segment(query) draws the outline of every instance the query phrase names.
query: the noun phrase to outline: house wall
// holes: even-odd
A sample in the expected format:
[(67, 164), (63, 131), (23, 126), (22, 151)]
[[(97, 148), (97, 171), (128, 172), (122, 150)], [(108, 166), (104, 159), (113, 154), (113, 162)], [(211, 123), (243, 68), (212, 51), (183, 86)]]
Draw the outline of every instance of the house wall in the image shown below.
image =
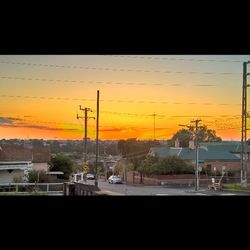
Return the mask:
[(33, 163), (33, 170), (42, 171), (43, 170), (44, 171), (48, 171), (48, 164), (46, 163)]
[(233, 162), (227, 161), (229, 162), (223, 161), (208, 161), (204, 163), (206, 164), (204, 165), (209, 165), (210, 163), (211, 167), (211, 170), (214, 171), (214, 167), (216, 167), (216, 171), (217, 170), (221, 172), (222, 170), (222, 166), (225, 166), (226, 168), (226, 170), (235, 171), (239, 170), (241, 169), (240, 162), (241, 161)]
[(14, 175), (15, 176), (19, 176), (23, 177), (24, 175), (24, 171), (22, 170), (14, 170), (10, 173), (9, 174), (8, 170), (0, 170), (0, 183), (8, 183), (13, 182)]

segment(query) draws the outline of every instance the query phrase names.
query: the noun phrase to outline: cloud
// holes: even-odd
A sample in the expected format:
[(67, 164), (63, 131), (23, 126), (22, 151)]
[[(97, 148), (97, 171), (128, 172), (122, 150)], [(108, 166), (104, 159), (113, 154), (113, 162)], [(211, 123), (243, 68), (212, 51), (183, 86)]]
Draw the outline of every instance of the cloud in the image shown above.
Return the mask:
[(101, 129), (98, 131), (103, 132), (121, 132), (125, 129), (116, 128), (112, 128), (110, 129)]
[(193, 86), (202, 87), (212, 87), (217, 85), (211, 84), (193, 84)]
[(214, 117), (212, 116), (208, 116), (210, 115), (204, 116), (205, 115), (197, 116), (198, 115), (191, 116), (187, 116), (177, 115), (175, 116), (170, 116), (173, 118), (188, 118), (201, 117)]
[(21, 119), (20, 118), (6, 117), (0, 117), (0, 124), (13, 124), (17, 121), (21, 121)]
[(0, 127), (17, 128), (27, 128), (38, 129), (54, 131), (78, 131), (78, 129), (68, 128), (56, 128), (45, 126), (34, 125), (24, 124), (1, 124), (0, 122)]

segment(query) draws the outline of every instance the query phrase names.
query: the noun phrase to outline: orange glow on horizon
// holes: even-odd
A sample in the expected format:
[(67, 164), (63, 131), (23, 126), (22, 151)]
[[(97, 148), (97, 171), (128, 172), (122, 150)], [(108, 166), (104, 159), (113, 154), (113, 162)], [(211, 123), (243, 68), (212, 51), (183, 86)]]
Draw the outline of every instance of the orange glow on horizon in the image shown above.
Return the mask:
[[(82, 55), (62, 56), (46, 55), (48, 56), (1, 55), (0, 80), (0, 138), (7, 138), (82, 139), (84, 135), (84, 119), (76, 119), (76, 115), (83, 116), (83, 112), (79, 110), (79, 105), (91, 108), (94, 112), (90, 112), (88, 116), (96, 116), (96, 91), (100, 90), (100, 102), (99, 139), (122, 139), (133, 138), (150, 140), (154, 138), (154, 120), (152, 114), (156, 112), (155, 123), (155, 139), (170, 139), (177, 130), (181, 129), (180, 124), (189, 125), (191, 120), (198, 118), (202, 119), (202, 124), (216, 131), (216, 135), (225, 140), (240, 140), (241, 120), (242, 63), (229, 62), (237, 60), (249, 60), (249, 56), (201, 55), (197, 56), (191, 55), (159, 55), (154, 58), (141, 57)], [(96, 120), (88, 119), (88, 137), (95, 140), (96, 134), (95, 130)], [(216, 60), (210, 63), (211, 59)]]

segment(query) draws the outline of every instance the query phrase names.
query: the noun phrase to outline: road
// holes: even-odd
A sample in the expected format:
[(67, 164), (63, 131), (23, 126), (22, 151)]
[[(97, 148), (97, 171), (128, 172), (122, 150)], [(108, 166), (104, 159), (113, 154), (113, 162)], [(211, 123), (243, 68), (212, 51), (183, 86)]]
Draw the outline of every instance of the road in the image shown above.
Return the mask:
[[(250, 194), (228, 191), (219, 191), (209, 190), (204, 187), (202, 187), (196, 192), (193, 187), (178, 188), (161, 186), (142, 186), (136, 185), (114, 184), (109, 184), (103, 180), (101, 179), (99, 180), (98, 181), (98, 186), (101, 190), (106, 192), (111, 195), (120, 195), (139, 196), (143, 195), (150, 196), (189, 196), (225, 196), (246, 195), (250, 195)], [(93, 184), (94, 186), (94, 181), (88, 179), (87, 183), (89, 184)]]

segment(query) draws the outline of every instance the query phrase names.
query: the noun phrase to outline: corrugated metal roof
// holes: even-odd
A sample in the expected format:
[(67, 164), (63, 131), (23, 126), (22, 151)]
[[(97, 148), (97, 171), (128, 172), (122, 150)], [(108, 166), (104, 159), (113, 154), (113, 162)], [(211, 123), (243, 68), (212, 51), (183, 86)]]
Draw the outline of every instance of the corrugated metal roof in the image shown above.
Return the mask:
[[(229, 152), (225, 151), (214, 151), (209, 150), (207, 151), (203, 149), (200, 148), (198, 154), (199, 152), (199, 159), (202, 160), (239, 160), (240, 158), (233, 154)], [(196, 150), (194, 150), (187, 148), (183, 148), (180, 155), (179, 155), (182, 159), (189, 160), (195, 160), (196, 158)]]
[[(200, 144), (206, 147), (204, 148), (199, 148), (199, 159), (202, 160), (224, 160), (228, 161), (229, 160), (236, 161), (240, 160), (240, 157), (234, 154), (233, 153), (238, 146), (238, 144), (224, 145), (213, 145), (205, 143)], [(151, 152), (153, 152), (157, 154), (160, 158), (162, 158), (175, 155), (180, 157), (185, 160), (195, 160), (196, 158), (196, 151), (195, 149), (185, 148), (179, 148), (159, 147), (155, 147), (151, 148)]]
[[(241, 150), (241, 143), (239, 142), (202, 142), (204, 143), (200, 143), (200, 145), (205, 146), (207, 147), (209, 151), (211, 150), (215, 151), (219, 151), (236, 152), (240, 152)], [(250, 152), (250, 148), (248, 145), (247, 148), (247, 152)]]

